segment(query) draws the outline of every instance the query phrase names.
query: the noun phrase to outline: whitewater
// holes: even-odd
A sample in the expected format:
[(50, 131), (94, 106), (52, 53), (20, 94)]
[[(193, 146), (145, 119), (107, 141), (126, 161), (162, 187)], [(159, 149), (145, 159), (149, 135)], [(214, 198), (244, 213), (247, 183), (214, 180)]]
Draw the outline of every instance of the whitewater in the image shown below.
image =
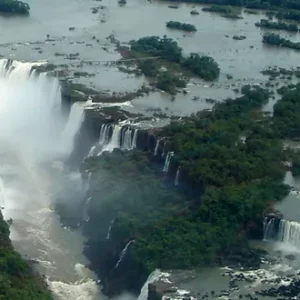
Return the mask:
[(45, 73), (38, 74), (34, 67), (42, 63), (27, 63), (2, 59), (0, 63), (0, 204), (5, 220), (12, 218), (13, 222), (11, 226), (11, 239), (16, 249), (24, 256), (36, 262), (35, 266), (45, 278), (56, 299), (63, 300), (90, 300), (99, 299), (100, 295), (94, 274), (85, 267), (87, 262), (82, 254), (84, 240), (80, 233), (61, 226), (59, 218), (53, 210), (55, 201), (82, 196), (80, 173), (68, 170), (65, 163), (73, 149), (75, 136), (84, 118), (84, 108), (79, 104), (73, 104), (69, 113), (66, 117), (62, 110), (61, 89), (59, 81)]

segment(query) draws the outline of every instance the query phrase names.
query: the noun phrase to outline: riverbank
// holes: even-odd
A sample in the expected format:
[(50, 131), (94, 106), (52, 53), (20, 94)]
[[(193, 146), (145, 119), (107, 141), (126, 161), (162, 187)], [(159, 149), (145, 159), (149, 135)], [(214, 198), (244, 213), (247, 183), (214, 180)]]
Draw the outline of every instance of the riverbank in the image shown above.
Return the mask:
[(53, 299), (45, 281), (33, 268), (32, 264), (21, 257), (14, 249), (9, 238), (9, 225), (5, 222), (1, 212), (0, 214), (0, 237), (1, 243), (0, 247), (1, 257), (1, 284), (0, 295), (3, 299), (12, 300), (49, 300)]

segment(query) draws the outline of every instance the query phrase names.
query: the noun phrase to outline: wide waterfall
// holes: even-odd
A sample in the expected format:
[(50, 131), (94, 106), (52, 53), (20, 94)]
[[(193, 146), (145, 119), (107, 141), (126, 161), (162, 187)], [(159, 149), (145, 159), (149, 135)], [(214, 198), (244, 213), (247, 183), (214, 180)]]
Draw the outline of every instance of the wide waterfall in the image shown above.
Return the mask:
[(137, 128), (134, 129), (130, 126), (126, 124), (125, 125), (119, 124), (102, 124), (99, 136), (99, 140), (96, 144), (92, 146), (91, 150), (89, 152), (88, 156), (100, 155), (106, 151), (111, 152), (115, 149), (128, 150), (126, 151), (132, 150), (136, 148), (136, 144), (138, 132)]
[(288, 246), (290, 246), (294, 247), (299, 250), (300, 248), (300, 223), (295, 221), (290, 221), (283, 219), (281, 219), (279, 225), (278, 236), (278, 240), (282, 242)]
[(84, 193), (79, 172), (70, 173), (64, 165), (73, 148), (75, 136), (81, 125), (84, 115), (83, 107), (79, 104), (73, 104), (69, 116), (65, 117), (62, 113), (61, 100), (61, 89), (59, 81), (45, 73), (39, 74), (33, 68), (42, 63), (26, 63), (2, 59), (0, 63), (0, 199), (1, 209), (5, 219), (13, 218), (13, 222), (10, 228), (12, 242), (17, 250), (38, 262), (35, 267), (46, 276), (46, 280), (57, 299), (66, 300), (86, 299), (90, 300), (99, 299), (99, 292), (92, 273), (83, 266), (88, 263), (82, 254), (84, 240), (79, 232), (73, 232), (61, 226), (58, 216), (52, 210), (56, 199), (66, 199), (70, 201)]

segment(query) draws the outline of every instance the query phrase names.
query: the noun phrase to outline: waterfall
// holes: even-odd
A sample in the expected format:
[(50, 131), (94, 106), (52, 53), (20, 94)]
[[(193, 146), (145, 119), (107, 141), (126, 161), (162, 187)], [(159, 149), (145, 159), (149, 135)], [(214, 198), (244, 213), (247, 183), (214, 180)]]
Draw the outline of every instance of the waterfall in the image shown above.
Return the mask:
[(62, 133), (62, 141), (63, 139), (65, 145), (63, 145), (65, 150), (69, 154), (73, 150), (74, 142), (74, 141), (76, 134), (79, 130), (82, 123), (84, 119), (84, 113), (83, 106), (76, 102), (72, 105), (68, 120)]
[(88, 158), (96, 154), (94, 153), (101, 152), (103, 147), (108, 144), (110, 136), (109, 135), (110, 124), (102, 124), (100, 131), (99, 138), (99, 142), (98, 140), (97, 144), (93, 145), (88, 154)]
[(289, 246), (293, 246), (297, 248), (298, 250), (300, 247), (300, 223), (294, 221), (290, 221), (282, 219), (281, 219), (279, 224), (278, 239), (280, 241)]
[(159, 146), (161, 139), (158, 139), (157, 138), (155, 147), (154, 152), (154, 156), (156, 156), (158, 151)]
[(83, 220), (86, 222), (90, 221), (89, 220), (88, 210), (89, 204), (92, 198), (93, 197), (89, 197), (86, 201), (85, 205), (84, 205)]
[(136, 241), (134, 240), (132, 240), (128, 242), (122, 251), (119, 257), (119, 259), (117, 263), (116, 264), (115, 269), (117, 269), (120, 263), (121, 263), (125, 256), (130, 245)]
[[(126, 125), (120, 126), (119, 124), (111, 125), (105, 124), (107, 125), (102, 125), (100, 135), (99, 146), (100, 144), (100, 149), (98, 152), (98, 156), (100, 155), (105, 151), (111, 152), (115, 149), (130, 150), (136, 148), (136, 144), (138, 129), (133, 130), (130, 126)], [(112, 135), (109, 139), (109, 129), (113, 126)], [(91, 148), (90, 152), (90, 156), (94, 154), (95, 150), (93, 148), (93, 154)]]
[(124, 134), (122, 136), (122, 140), (121, 145), (122, 143), (121, 149), (128, 150), (132, 149), (131, 148), (132, 138), (132, 129), (130, 127), (126, 127), (128, 128), (124, 131), (123, 130)]
[(162, 171), (167, 173), (168, 172), (171, 159), (174, 155), (174, 152), (168, 152), (166, 157), (163, 169), (164, 170)]
[(174, 182), (174, 185), (177, 186), (179, 182), (180, 170), (180, 166), (177, 170)]
[(122, 127), (116, 124), (114, 125), (113, 126), (113, 131), (112, 136), (109, 142), (103, 146), (103, 147), (98, 154), (98, 156), (102, 154), (104, 151), (108, 151), (111, 152), (116, 148), (120, 148), (121, 132)]
[(149, 284), (159, 279), (161, 274), (161, 271), (158, 269), (156, 269), (150, 274), (147, 280), (141, 289), (140, 294), (137, 300), (147, 300), (148, 298), (148, 288)]
[(274, 218), (272, 218), (267, 222), (266, 218), (264, 221), (264, 239), (265, 241), (268, 240), (272, 239), (274, 237), (275, 229), (275, 223), (276, 219)]
[(136, 144), (138, 132), (138, 131), (137, 127), (134, 131), (134, 133), (131, 145), (131, 150), (136, 148)]
[(51, 77), (46, 73), (38, 74), (33, 68), (42, 63), (30, 63), (1, 59), (0, 62), (0, 133), (1, 139), (11, 145), (14, 143), (24, 157), (37, 160), (46, 159), (54, 155), (59, 156), (69, 154), (73, 145), (74, 137), (82, 123), (83, 111), (79, 104), (73, 104), (67, 122), (61, 112), (61, 87), (58, 79)]
[(106, 239), (109, 240), (110, 239), (110, 235), (111, 233), (112, 227), (115, 221), (115, 219), (113, 219), (110, 224), (108, 230)]

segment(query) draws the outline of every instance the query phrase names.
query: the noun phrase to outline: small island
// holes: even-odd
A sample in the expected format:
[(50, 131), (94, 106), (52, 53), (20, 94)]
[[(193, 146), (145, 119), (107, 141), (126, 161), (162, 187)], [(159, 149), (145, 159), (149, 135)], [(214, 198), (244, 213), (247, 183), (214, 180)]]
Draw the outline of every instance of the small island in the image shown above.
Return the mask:
[(280, 35), (272, 33), (266, 33), (263, 35), (263, 39), (262, 41), (263, 43), (275, 46), (283, 47), (292, 49), (300, 51), (300, 42), (298, 42), (296, 43), (289, 40), (281, 37)]
[(28, 15), (30, 10), (30, 8), (29, 4), (26, 3), (21, 1), (15, 0), (1, 0), (0, 3), (0, 13), (6, 13), (24, 15)]
[(170, 21), (166, 23), (166, 27), (171, 29), (175, 29), (189, 32), (193, 32), (197, 31), (196, 27), (195, 26), (191, 24), (183, 23), (175, 21)]
[(255, 23), (255, 26), (263, 28), (271, 29), (276, 30), (282, 30), (290, 32), (298, 32), (299, 30), (298, 26), (295, 24), (291, 24), (280, 21), (278, 22), (273, 22), (266, 19), (261, 19), (260, 22)]
[(183, 56), (183, 50), (179, 46), (177, 42), (172, 39), (165, 36), (162, 38), (154, 36), (150, 37), (144, 37), (130, 42), (130, 48), (120, 48), (119, 50), (125, 59), (136, 59), (138, 68), (144, 76), (150, 79), (153, 85), (157, 88), (165, 91), (171, 94), (175, 94), (177, 89), (185, 87), (189, 77), (195, 76), (208, 81), (212, 81), (218, 78), (220, 73), (220, 69), (216, 61), (211, 56), (200, 55), (197, 53), (191, 53), (187, 56)]

